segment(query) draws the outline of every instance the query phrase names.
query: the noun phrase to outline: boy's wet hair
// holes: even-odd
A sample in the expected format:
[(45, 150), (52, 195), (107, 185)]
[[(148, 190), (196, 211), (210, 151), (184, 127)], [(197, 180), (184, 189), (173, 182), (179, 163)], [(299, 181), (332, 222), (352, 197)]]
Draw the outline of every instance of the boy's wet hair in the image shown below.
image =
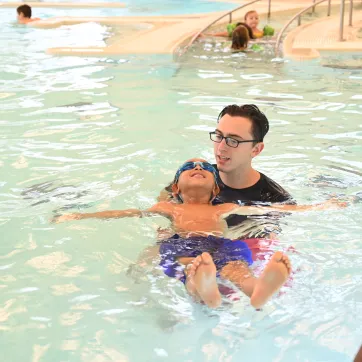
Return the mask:
[(245, 22), (247, 18), (250, 14), (254, 13), (258, 14), (256, 10), (251, 10), (247, 12), (244, 16), (244, 17)]
[(25, 4), (18, 7), (17, 10), (18, 15), (20, 15), (22, 13), (24, 17), (29, 18), (31, 18), (32, 14), (32, 11), (30, 6)]
[[(268, 133), (269, 129), (269, 123), (267, 118), (263, 112), (261, 112), (257, 106), (253, 104), (247, 104), (239, 106), (234, 104), (235, 105), (230, 105), (225, 107), (220, 113), (217, 119), (217, 123), (224, 115), (228, 115), (232, 117), (242, 117), (246, 118), (250, 120), (252, 124), (251, 131), (253, 138), (259, 142), (263, 142), (264, 137)], [(257, 142), (253, 143), (256, 144)]]

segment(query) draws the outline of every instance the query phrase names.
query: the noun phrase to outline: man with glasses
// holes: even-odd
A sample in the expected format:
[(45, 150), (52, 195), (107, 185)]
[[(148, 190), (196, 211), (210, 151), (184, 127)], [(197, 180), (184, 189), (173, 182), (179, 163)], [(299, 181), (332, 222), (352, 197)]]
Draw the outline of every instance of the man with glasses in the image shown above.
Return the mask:
[[(219, 114), (215, 131), (210, 132), (210, 138), (214, 143), (214, 152), (218, 173), (221, 192), (217, 198), (222, 203), (233, 202), (242, 205), (256, 203), (260, 204), (281, 203), (295, 204), (290, 194), (274, 181), (265, 175), (252, 168), (252, 160), (261, 153), (264, 148), (263, 140), (269, 129), (269, 123), (267, 117), (254, 105), (230, 105), (224, 108)], [(245, 237), (265, 237), (267, 233), (278, 230), (274, 221), (271, 225), (270, 220), (262, 220), (245, 223), (239, 232), (243, 233)], [(247, 220), (247, 216), (233, 215), (227, 219), (229, 227), (240, 225)]]
[[(281, 203), (296, 204), (290, 194), (274, 181), (252, 167), (252, 160), (264, 150), (264, 138), (269, 130), (269, 123), (264, 113), (260, 111), (258, 107), (253, 104), (247, 104), (240, 106), (234, 104), (225, 107), (219, 114), (215, 131), (210, 132), (210, 138), (214, 143), (214, 153), (216, 161), (215, 167), (218, 172), (218, 180), (220, 187), (220, 193), (217, 201), (223, 203), (232, 202), (240, 205)], [(242, 237), (247, 239), (260, 238), (267, 238), (280, 231), (277, 214), (262, 217), (250, 215), (230, 215), (226, 220), (229, 227), (235, 229), (236, 237)], [(257, 241), (254, 252), (258, 253)]]
[[(214, 203), (236, 203), (240, 205), (280, 203), (295, 204), (290, 194), (274, 181), (265, 175), (252, 168), (252, 160), (261, 153), (264, 148), (263, 140), (269, 129), (269, 123), (267, 118), (256, 105), (247, 104), (242, 106), (234, 105), (227, 106), (219, 113), (216, 130), (210, 133), (210, 138), (214, 143), (214, 154), (217, 163), (213, 166), (217, 169), (218, 183), (220, 187), (220, 192)], [(235, 227), (235, 237), (244, 238), (267, 238), (274, 232), (280, 231), (276, 215), (263, 217), (248, 215), (232, 215), (227, 218), (228, 227)], [(165, 193), (162, 192), (158, 200), (166, 200)], [(166, 189), (170, 195), (171, 190), (169, 185)]]
[(254, 105), (229, 105), (222, 110), (218, 117), (218, 123), (214, 132), (210, 132), (210, 138), (214, 143), (214, 151), (216, 164), (223, 187), (220, 197), (221, 202), (236, 202), (240, 203), (261, 202), (293, 202), (290, 194), (279, 185), (265, 175), (255, 170), (252, 166), (252, 160), (261, 153), (264, 148), (263, 140), (269, 129), (269, 122), (265, 115)]

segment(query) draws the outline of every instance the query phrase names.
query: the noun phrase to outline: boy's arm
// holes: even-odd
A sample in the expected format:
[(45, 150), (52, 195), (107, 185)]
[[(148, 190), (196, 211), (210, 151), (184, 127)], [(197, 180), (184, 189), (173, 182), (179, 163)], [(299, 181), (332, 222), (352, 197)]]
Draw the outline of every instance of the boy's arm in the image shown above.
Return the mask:
[(137, 209), (128, 209), (126, 210), (114, 210), (98, 212), (90, 213), (71, 213), (58, 216), (54, 217), (53, 222), (58, 223), (66, 221), (75, 220), (87, 219), (91, 218), (106, 219), (114, 218), (135, 217), (142, 217), (142, 211)]
[(160, 202), (150, 208), (150, 209), (143, 211), (137, 209), (117, 210), (106, 211), (91, 213), (76, 213), (66, 214), (55, 217), (52, 221), (56, 223), (73, 220), (77, 220), (93, 218), (104, 219), (118, 218), (133, 217), (139, 217), (146, 216), (154, 214), (160, 214), (164, 216), (170, 216), (172, 209), (169, 202)]
[(331, 198), (323, 203), (320, 203), (312, 205), (273, 205), (269, 208), (279, 211), (296, 212), (313, 211), (316, 211), (330, 209), (337, 209), (344, 208), (348, 206), (348, 202), (339, 200), (335, 198)]
[(337, 209), (344, 208), (348, 206), (348, 202), (342, 201), (332, 198), (326, 201), (327, 202), (311, 205), (294, 205), (278, 204), (274, 204), (271, 206), (237, 206), (230, 212), (232, 213), (237, 210), (241, 213), (246, 215), (257, 214), (264, 214), (273, 211), (295, 212), (314, 211), (329, 209)]

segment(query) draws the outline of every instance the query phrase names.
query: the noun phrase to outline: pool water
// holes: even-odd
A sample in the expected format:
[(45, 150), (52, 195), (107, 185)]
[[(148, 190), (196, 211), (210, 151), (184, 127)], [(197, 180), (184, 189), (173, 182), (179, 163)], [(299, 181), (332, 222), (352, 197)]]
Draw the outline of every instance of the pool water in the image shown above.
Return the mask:
[[(0, 346), (4, 361), (261, 361), (350, 361), (361, 343), (362, 325), (362, 244), (361, 239), (362, 113), (361, 70), (324, 67), (325, 61), (295, 62), (275, 59), (270, 52), (231, 55), (223, 51), (223, 46), (206, 41), (197, 46), (178, 64), (169, 55), (122, 56), (110, 58), (57, 57), (44, 54), (49, 45), (60, 42), (78, 44), (85, 40), (78, 25), (50, 31), (14, 26), (1, 9), (2, 29), (0, 36), (1, 55), (0, 222), (1, 227), (0, 260)], [(169, 225), (163, 218), (113, 220), (109, 221), (91, 220), (55, 225), (50, 222), (54, 214), (69, 211), (90, 211), (151, 206), (162, 188), (171, 180), (177, 167), (187, 158), (198, 156), (213, 160), (212, 147), (206, 131), (214, 129), (218, 113), (226, 104), (254, 103), (267, 113), (271, 127), (263, 153), (255, 159), (254, 166), (284, 186), (301, 205), (322, 202), (332, 196), (353, 201), (346, 209), (306, 212), (282, 218), (279, 249), (296, 248), (290, 255), (295, 271), (292, 284), (270, 302), (262, 312), (253, 311), (246, 297), (235, 303), (226, 303), (219, 311), (211, 311), (190, 301), (181, 283), (164, 276), (153, 266), (147, 275), (128, 272), (143, 249), (155, 243), (157, 227)], [(93, 35), (89, 45), (102, 45), (110, 29), (94, 24), (83, 24)], [(354, 56), (329, 54), (330, 63), (349, 61)]]
[[(237, 6), (238, 4), (218, 1), (200, 0), (173, 0), (169, 2), (166, 2), (162, 0), (134, 0), (130, 1), (106, 0), (93, 0), (89, 1), (78, 1), (78, 3), (86, 2), (91, 3), (122, 3), (126, 5), (124, 8), (88, 8), (81, 9), (59, 8), (55, 9), (34, 7), (33, 12), (33, 16), (44, 18), (55, 16), (132, 16), (167, 15), (192, 14), (231, 10)], [(70, 0), (69, 1), (63, 0), (61, 1), (53, 0), (52, 0), (46, 2), (50, 2), (64, 3), (75, 2)], [(16, 13), (15, 9), (6, 9), (10, 10), (15, 18)], [(3, 3), (13, 2), (5, 0), (1, 2)]]

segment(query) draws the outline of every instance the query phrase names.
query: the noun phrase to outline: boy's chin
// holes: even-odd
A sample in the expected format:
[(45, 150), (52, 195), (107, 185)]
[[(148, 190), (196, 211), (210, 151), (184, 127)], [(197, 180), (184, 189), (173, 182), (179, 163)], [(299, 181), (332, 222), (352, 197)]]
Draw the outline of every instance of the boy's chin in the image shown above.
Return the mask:
[(195, 182), (190, 182), (189, 184), (185, 190), (187, 192), (194, 192), (196, 189), (198, 192), (211, 193), (214, 187), (214, 184), (211, 184), (206, 182), (194, 181)]

